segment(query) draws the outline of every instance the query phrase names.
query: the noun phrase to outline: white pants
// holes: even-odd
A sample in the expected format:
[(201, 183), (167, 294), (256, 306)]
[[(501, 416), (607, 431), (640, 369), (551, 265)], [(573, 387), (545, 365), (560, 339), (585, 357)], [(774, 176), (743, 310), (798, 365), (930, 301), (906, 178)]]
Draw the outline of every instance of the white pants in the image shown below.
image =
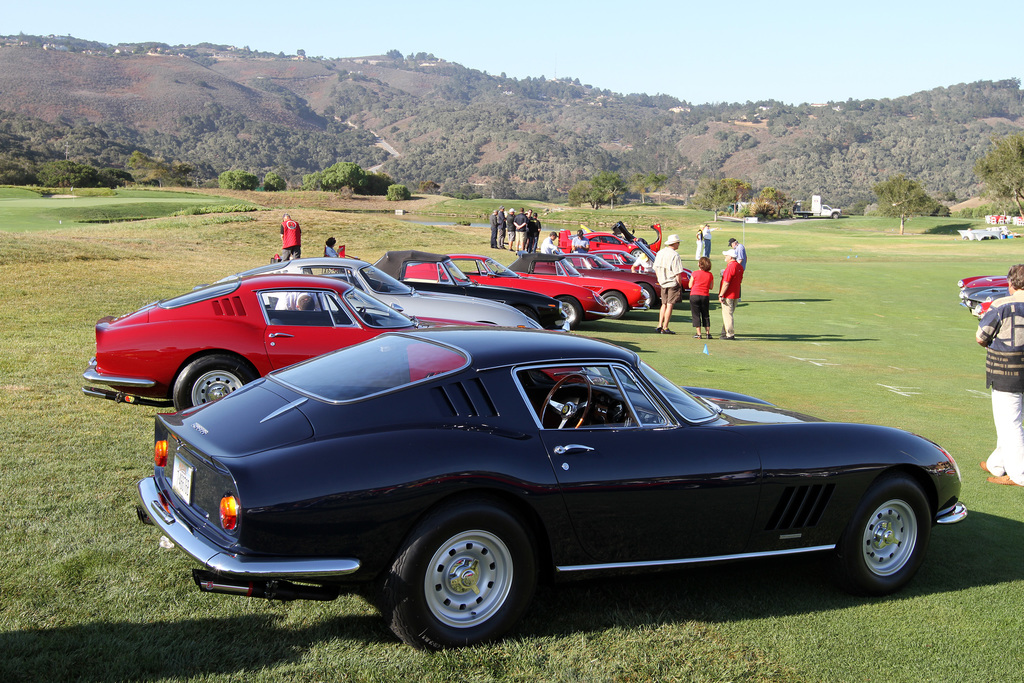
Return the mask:
[(988, 459), (986, 464), (990, 472), (996, 476), (1008, 475), (1015, 483), (1024, 485), (1024, 427), (1021, 422), (1024, 415), (1024, 394), (998, 391), (993, 389), (991, 393), (994, 422), (997, 436), (997, 446)]

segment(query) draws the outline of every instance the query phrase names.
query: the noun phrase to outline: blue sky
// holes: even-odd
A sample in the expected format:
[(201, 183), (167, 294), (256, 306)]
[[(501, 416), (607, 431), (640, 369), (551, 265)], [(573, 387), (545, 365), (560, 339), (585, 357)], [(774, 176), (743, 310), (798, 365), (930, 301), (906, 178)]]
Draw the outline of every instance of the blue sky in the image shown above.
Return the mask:
[(110, 0), (100, 3), (58, 1), (45, 3), (13, 2), (0, 15), (0, 34), (68, 35), (108, 43), (152, 41), (174, 45), (207, 42), (291, 54), (302, 48), (308, 56), (347, 57), (381, 54), (396, 48), (404, 54), (423, 52), (479, 70), (516, 77), (572, 77), (590, 85), (622, 93), (665, 93), (696, 104), (774, 99), (793, 104), (895, 97), (958, 83), (1019, 77), (1024, 70), (1011, 25), (1019, 15), (1018, 2), (991, 0), (979, 6), (940, 0), (863, 0), (859, 3), (795, 0), (780, 3), (746, 1), (689, 3), (658, 0), (637, 5), (603, 0), (569, 3), (516, 0), (500, 3), (389, 0), (366, 2), (308, 0), (304, 2), (211, 0), (154, 4)]

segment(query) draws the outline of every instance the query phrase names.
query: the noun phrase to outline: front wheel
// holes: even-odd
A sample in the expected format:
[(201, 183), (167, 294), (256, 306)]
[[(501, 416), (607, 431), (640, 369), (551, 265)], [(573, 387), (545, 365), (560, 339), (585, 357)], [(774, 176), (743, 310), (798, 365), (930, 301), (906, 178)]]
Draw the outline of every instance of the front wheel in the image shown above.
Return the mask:
[(609, 308), (608, 319), (621, 319), (629, 309), (628, 303), (624, 295), (616, 291), (608, 291), (601, 294), (607, 303)]
[(194, 406), (217, 400), (238, 389), (258, 377), (245, 361), (235, 356), (224, 354), (215, 354), (198, 358), (187, 365), (180, 373), (174, 385), (172, 396), (175, 409), (179, 411)]
[(584, 311), (582, 306), (574, 297), (566, 295), (555, 297), (559, 300), (566, 321), (570, 329), (576, 329), (584, 318)]
[(849, 592), (861, 595), (883, 595), (897, 591), (909, 582), (921, 565), (930, 539), (931, 526), (928, 503), (920, 485), (905, 475), (888, 475), (876, 482), (863, 498), (842, 536), (833, 560), (834, 577), (839, 585)]
[(393, 632), (405, 643), (416, 648), (431, 649), (466, 646), (500, 638), (515, 624), (530, 602), (536, 583), (536, 557), (532, 541), (516, 515), (496, 502), (485, 499), (469, 499), (442, 506), (423, 519), (411, 532), (384, 580), (380, 603), (382, 613)]

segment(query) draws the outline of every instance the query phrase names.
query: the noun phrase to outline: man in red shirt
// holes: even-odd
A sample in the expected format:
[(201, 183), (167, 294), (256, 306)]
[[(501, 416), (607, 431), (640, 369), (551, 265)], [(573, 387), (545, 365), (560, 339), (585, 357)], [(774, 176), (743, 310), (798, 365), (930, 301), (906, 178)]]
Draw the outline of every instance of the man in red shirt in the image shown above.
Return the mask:
[(301, 228), (297, 221), (291, 219), (290, 214), (284, 213), (281, 225), (282, 245), (282, 260), (286, 261), (288, 260), (300, 258), (301, 254)]
[(740, 297), (743, 269), (737, 260), (736, 250), (730, 249), (723, 252), (727, 262), (726, 267), (723, 273), (719, 293), (719, 300), (722, 306), (723, 328), (720, 339), (729, 340), (735, 339), (734, 322), (734, 316), (736, 305)]

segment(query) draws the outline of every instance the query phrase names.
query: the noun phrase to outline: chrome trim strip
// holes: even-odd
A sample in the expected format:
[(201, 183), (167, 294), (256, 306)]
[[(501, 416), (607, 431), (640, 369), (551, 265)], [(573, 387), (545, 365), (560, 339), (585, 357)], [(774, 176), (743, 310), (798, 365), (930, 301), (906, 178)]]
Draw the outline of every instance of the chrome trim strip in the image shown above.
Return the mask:
[(227, 575), (240, 577), (305, 579), (310, 580), (334, 578), (354, 573), (360, 569), (360, 560), (353, 558), (287, 557), (249, 557), (231, 554), (209, 541), (195, 534), (186, 522), (178, 517), (174, 510), (167, 512), (160, 504), (156, 485), (152, 476), (138, 482), (138, 490), (145, 509), (160, 512), (150, 519), (172, 541), (184, 552), (210, 570)]
[(556, 571), (561, 572), (597, 571), (604, 570), (641, 568), (695, 564), (788, 555), (831, 550), (835, 548), (835, 544), (775, 551), (771, 551), (681, 559), (632, 562), (608, 563), (584, 565), (556, 566)]
[(949, 508), (939, 511), (936, 515), (935, 524), (945, 525), (957, 523), (963, 520), (967, 516), (968, 512), (965, 506), (958, 501), (956, 504)]
[(86, 381), (103, 384), (133, 387), (146, 388), (155, 386), (156, 381), (150, 379), (130, 377), (121, 377), (101, 374), (91, 367), (81, 375)]
[(305, 403), (308, 399), (304, 397), (292, 402), (268, 415), (260, 420), (260, 424), (264, 423), (288, 411)]

